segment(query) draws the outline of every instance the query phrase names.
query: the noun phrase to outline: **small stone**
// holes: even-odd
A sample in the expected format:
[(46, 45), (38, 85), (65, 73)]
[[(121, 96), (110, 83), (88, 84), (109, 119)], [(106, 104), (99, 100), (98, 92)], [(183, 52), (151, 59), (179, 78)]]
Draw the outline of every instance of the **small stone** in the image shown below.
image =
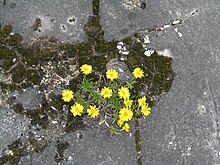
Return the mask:
[(122, 55), (128, 55), (129, 53), (129, 51), (124, 51), (126, 52), (122, 52)]
[(182, 33), (179, 32), (177, 33), (179, 37), (182, 37)]
[(73, 158), (74, 157), (70, 156), (69, 155), (68, 160), (73, 160)]
[(52, 121), (52, 124), (57, 124), (59, 122), (55, 121)]
[(81, 139), (82, 138), (82, 134), (78, 132), (76, 134), (77, 139)]
[(119, 57), (119, 60), (122, 61), (127, 61), (127, 55), (125, 56), (123, 55)]
[(145, 51), (144, 54), (145, 55), (148, 57), (150, 57), (154, 52), (154, 50), (153, 49), (149, 49)]
[(146, 44), (150, 43), (149, 35), (148, 37), (147, 34), (144, 38), (144, 43)]
[(13, 58), (13, 63), (16, 63), (17, 59), (15, 58)]
[(117, 45), (117, 49), (121, 50), (122, 49), (122, 45)]
[(175, 25), (181, 23), (181, 20), (178, 19), (178, 20), (173, 21), (172, 24)]
[(164, 28), (169, 28), (171, 26), (168, 24), (163, 27)]

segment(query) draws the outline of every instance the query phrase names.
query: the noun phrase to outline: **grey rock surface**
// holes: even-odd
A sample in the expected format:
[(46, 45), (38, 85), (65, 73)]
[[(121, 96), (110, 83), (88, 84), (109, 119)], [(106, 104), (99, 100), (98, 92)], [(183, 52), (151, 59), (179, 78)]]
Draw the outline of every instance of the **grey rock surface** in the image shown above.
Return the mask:
[(18, 165), (26, 165), (30, 164), (41, 165), (43, 164), (48, 165), (46, 164), (54, 165), (58, 165), (58, 164), (55, 160), (54, 158), (56, 153), (56, 149), (55, 145), (51, 145), (49, 146), (41, 153), (37, 153), (26, 156), (21, 158), (21, 159)]
[(43, 152), (39, 153), (34, 153), (27, 156), (22, 157), (18, 165), (24, 165), (32, 163), (33, 164), (45, 164), (52, 165), (50, 164), (56, 165), (60, 164), (71, 165), (85, 165), (89, 164), (102, 165), (113, 165), (111, 164), (119, 165), (123, 164), (128, 165), (136, 165), (135, 150), (135, 144), (134, 131), (131, 132), (130, 136), (128, 136), (123, 133), (120, 135), (112, 137), (108, 135), (110, 134), (105, 129), (96, 128), (92, 129), (88, 129), (81, 131), (77, 131), (73, 133), (70, 133), (65, 136), (63, 136), (62, 141), (68, 144), (68, 147), (62, 151), (63, 156), (63, 160), (59, 162), (55, 162), (55, 157), (58, 151), (56, 143), (50, 143)]
[[(28, 135), (30, 120), (26, 117), (16, 113), (11, 109), (4, 107), (0, 107), (0, 123), (1, 127), (0, 128), (0, 135), (1, 133), (0, 140), (0, 151), (2, 151), (5, 149), (7, 149), (7, 146), (11, 144), (14, 141), (20, 138), (21, 139), (26, 139), (26, 138)], [(1, 153), (0, 156), (1, 158)]]
[(185, 164), (199, 164), (204, 165), (220, 163), (220, 137), (219, 130), (220, 118), (219, 105), (220, 95), (219, 62), (220, 58), (219, 53), (219, 44), (220, 38), (218, 30), (220, 28), (219, 24), (220, 16), (219, 12), (220, 6), (214, 4), (205, 7), (195, 15), (184, 20), (182, 24), (176, 27), (181, 36), (172, 28), (166, 31), (159, 37), (152, 40), (150, 46), (162, 52), (169, 52), (173, 59), (173, 68), (176, 74), (174, 82), (170, 92), (166, 94), (156, 107), (153, 108), (152, 116), (146, 119), (141, 120), (142, 150), (144, 164), (152, 165)]
[(43, 97), (42, 91), (41, 93), (38, 89), (34, 88), (28, 88), (23, 91), (23, 92), (18, 94), (14, 94), (15, 100), (16, 103), (21, 104), (24, 109), (27, 109), (32, 110), (40, 108)]
[[(65, 150), (64, 154), (67, 160), (66, 164), (71, 165), (71, 164), (78, 165), (85, 165), (89, 164), (102, 165), (113, 165), (111, 164), (118, 165), (135, 165), (136, 161), (135, 154), (136, 156), (135, 145), (135, 140), (134, 131), (131, 131), (131, 136), (123, 132), (122, 134), (113, 137), (109, 136), (109, 134), (106, 129), (102, 131), (99, 127), (99, 129), (90, 129), (80, 132), (72, 133), (67, 135), (63, 140), (68, 141), (70, 146)], [(82, 136), (79, 138), (79, 134)]]
[[(57, 0), (53, 1), (47, 1), (33, 0), (29, 1), (23, 0), (19, 1), (15, 0), (6, 0), (6, 5), (0, 4), (0, 12), (2, 19), (0, 19), (0, 24), (11, 24), (15, 32), (21, 34), (26, 42), (30, 42), (34, 38), (45, 36), (51, 37), (54, 36), (58, 39), (67, 43), (82, 42), (86, 40), (86, 36), (83, 30), (84, 25), (88, 22), (88, 18), (92, 13), (92, 0), (75, 0), (74, 2), (70, 0), (61, 1)], [(40, 19), (41, 23), (37, 25), (36, 19)]]
[(141, 1), (146, 3), (146, 8), (141, 10), (140, 5), (140, 0), (130, 0), (132, 1), (124, 0), (119, 0), (121, 1), (115, 0), (110, 1), (108, 0), (102, 0), (100, 5), (101, 7), (100, 11), (101, 15), (101, 21), (103, 28), (105, 32), (105, 36), (104, 36), (106, 40), (119, 39), (129, 36), (137, 31), (149, 28), (150, 29), (163, 26), (163, 25), (168, 24), (177, 19), (184, 19), (192, 15), (191, 14), (209, 7), (219, 4), (219, 0), (212, 0), (208, 1), (204, 0), (192, 0), (194, 1), (188, 0), (184, 1), (180, 0), (159, 0), (155, 1), (147, 0)]

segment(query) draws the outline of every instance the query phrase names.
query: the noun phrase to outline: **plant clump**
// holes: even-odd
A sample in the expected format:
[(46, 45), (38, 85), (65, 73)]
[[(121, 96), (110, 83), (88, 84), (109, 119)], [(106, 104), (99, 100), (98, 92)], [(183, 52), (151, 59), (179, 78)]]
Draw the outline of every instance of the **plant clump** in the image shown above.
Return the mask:
[(109, 130), (110, 134), (116, 134), (122, 131), (129, 132), (130, 128), (130, 122), (136, 117), (145, 117), (150, 115), (151, 109), (148, 104), (146, 96), (138, 97), (133, 94), (134, 85), (144, 76), (144, 71), (138, 67), (132, 72), (136, 79), (131, 81), (124, 84), (119, 84), (117, 80), (118, 78), (118, 72), (114, 69), (110, 69), (105, 72), (105, 75), (98, 75), (103, 78), (97, 82), (94, 78), (89, 77), (93, 71), (91, 65), (87, 64), (83, 64), (80, 68), (82, 76), (82, 81), (81, 79), (74, 91), (71, 89), (64, 89), (62, 93), (62, 99), (64, 103), (68, 105), (73, 117), (77, 118), (78, 117), (87, 116), (95, 120), (99, 120), (99, 123), (105, 123)]

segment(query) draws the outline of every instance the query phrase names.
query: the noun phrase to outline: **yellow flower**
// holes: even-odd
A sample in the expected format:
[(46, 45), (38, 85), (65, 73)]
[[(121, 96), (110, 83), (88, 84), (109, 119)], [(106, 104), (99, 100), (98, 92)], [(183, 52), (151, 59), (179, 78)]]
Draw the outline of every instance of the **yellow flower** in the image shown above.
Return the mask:
[(125, 123), (122, 127), (123, 130), (127, 132), (129, 132), (130, 127), (128, 123)]
[(83, 71), (83, 74), (87, 75), (91, 73), (92, 73), (92, 66), (87, 64), (85, 64), (80, 67), (81, 71), (82, 73)]
[(83, 112), (84, 107), (80, 104), (76, 103), (77, 104), (72, 105), (70, 110), (74, 117), (78, 115), (79, 116), (81, 116)]
[(101, 96), (105, 98), (110, 98), (111, 97), (113, 92), (111, 91), (113, 90), (108, 87), (104, 87), (101, 91)]
[(142, 78), (144, 75), (144, 73), (142, 69), (140, 68), (135, 68), (133, 72), (131, 73), (137, 78)]
[(120, 98), (127, 99), (130, 97), (130, 93), (128, 88), (123, 86), (122, 85), (120, 89), (118, 89), (118, 93), (120, 97)]
[(146, 105), (146, 97), (145, 96), (143, 97), (138, 99), (138, 103), (139, 107), (147, 106)]
[(130, 107), (132, 106), (133, 100), (125, 99), (124, 101), (124, 105), (129, 108)]
[(141, 110), (141, 113), (145, 116), (149, 116), (151, 112), (151, 108), (149, 107), (148, 106), (148, 105), (144, 106), (143, 106)]
[(131, 109), (127, 108), (123, 107), (125, 108), (121, 108), (119, 112), (119, 117), (120, 119), (118, 120), (127, 121), (128, 121), (132, 119), (133, 115), (133, 113)]
[(106, 72), (106, 77), (112, 81), (113, 81), (113, 80), (118, 78), (118, 72), (115, 70), (113, 69), (111, 69)]
[(96, 108), (95, 104), (94, 106), (90, 105), (90, 109), (87, 109), (87, 112), (90, 117), (93, 118), (97, 117), (100, 113), (100, 110), (97, 108)]
[(72, 98), (73, 100), (74, 94), (73, 96), (73, 91), (69, 90), (70, 89), (66, 89), (62, 91), (62, 100), (65, 102), (70, 102), (71, 100)]
[(121, 119), (119, 119), (117, 123), (120, 128), (124, 123), (125, 122)]

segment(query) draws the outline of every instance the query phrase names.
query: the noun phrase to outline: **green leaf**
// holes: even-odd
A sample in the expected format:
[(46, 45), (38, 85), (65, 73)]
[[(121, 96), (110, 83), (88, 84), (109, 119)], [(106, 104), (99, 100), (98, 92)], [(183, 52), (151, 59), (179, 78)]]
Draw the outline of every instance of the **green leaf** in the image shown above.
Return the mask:
[(119, 87), (118, 83), (116, 82), (118, 81), (110, 81), (106, 83), (106, 86), (112, 89), (113, 90), (117, 90)]
[(79, 92), (75, 92), (74, 95), (76, 99), (76, 102), (82, 105), (83, 105), (85, 111), (88, 107), (88, 104), (86, 102), (84, 98)]
[(115, 127), (114, 126), (110, 126), (109, 128), (109, 132), (112, 137), (114, 134), (117, 135), (119, 134), (119, 130)]
[(100, 95), (97, 93), (93, 93), (92, 98), (92, 102), (96, 103), (100, 103), (101, 99), (102, 99), (101, 95)]
[(83, 90), (81, 91), (87, 92), (91, 92), (91, 89), (95, 89), (94, 88), (93, 78), (87, 79), (88, 78), (84, 78), (81, 84), (79, 84), (79, 87)]
[(116, 110), (120, 110), (120, 109), (122, 106), (122, 101), (119, 97), (118, 94), (116, 94), (114, 93), (111, 98), (110, 97), (108, 101), (109, 105), (113, 108), (112, 109)]
[(126, 87), (129, 89), (133, 89), (135, 84), (136, 84), (136, 81), (134, 80), (126, 83)]

